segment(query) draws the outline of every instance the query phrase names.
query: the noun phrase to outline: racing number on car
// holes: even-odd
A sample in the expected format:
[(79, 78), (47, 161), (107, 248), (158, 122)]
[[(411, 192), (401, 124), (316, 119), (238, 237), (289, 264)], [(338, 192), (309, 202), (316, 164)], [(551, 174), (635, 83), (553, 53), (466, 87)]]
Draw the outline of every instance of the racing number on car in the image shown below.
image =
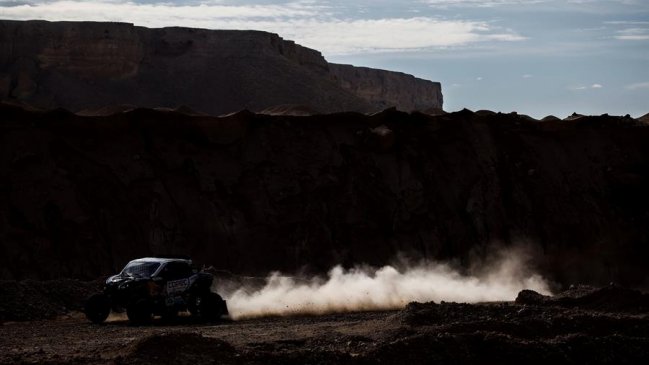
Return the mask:
[(185, 291), (188, 288), (189, 284), (189, 280), (187, 279), (180, 279), (182, 280), (169, 281), (167, 284), (167, 293), (171, 294)]

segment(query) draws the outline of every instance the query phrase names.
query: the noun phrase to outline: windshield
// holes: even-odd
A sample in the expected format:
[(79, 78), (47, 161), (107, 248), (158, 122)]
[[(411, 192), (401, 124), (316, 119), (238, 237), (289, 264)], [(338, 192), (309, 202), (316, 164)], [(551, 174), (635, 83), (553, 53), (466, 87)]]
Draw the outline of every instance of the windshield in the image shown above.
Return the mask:
[(120, 275), (125, 276), (146, 277), (150, 277), (157, 269), (161, 264), (157, 262), (130, 262), (122, 271)]

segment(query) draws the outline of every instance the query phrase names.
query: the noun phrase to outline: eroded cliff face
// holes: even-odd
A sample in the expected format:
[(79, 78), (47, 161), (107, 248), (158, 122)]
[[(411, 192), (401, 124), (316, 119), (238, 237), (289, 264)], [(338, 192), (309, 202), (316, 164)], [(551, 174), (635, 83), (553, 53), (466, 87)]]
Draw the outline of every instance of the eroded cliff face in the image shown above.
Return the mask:
[[(97, 24), (89, 23), (66, 23), (61, 32), (52, 34), (44, 33), (39, 34), (38, 29), (27, 29), (27, 31), (37, 31), (36, 34), (19, 34), (22, 39), (31, 38), (36, 40), (41, 38), (49, 38), (39, 51), (36, 59), (39, 69), (45, 72), (52, 70), (77, 75), (82, 78), (91, 79), (125, 79), (133, 77), (138, 73), (140, 64), (144, 56), (144, 45), (139, 38), (135, 28), (126, 24), (116, 24), (107, 29)], [(17, 52), (14, 47), (14, 57)]]
[(381, 109), (392, 107), (405, 111), (421, 111), (443, 109), (443, 98), (440, 83), (421, 79), (404, 73), (338, 64), (329, 64), (330, 70), (334, 78), (343, 88), (368, 101), (377, 108)]
[(372, 116), (350, 113), (308, 117), (269, 116), (242, 112), (221, 119), (142, 109), (103, 117), (83, 117), (61, 111), (37, 113), (2, 104), (0, 111), (0, 252), (0, 279), (63, 277), (93, 278), (116, 271), (131, 258), (159, 253), (186, 253), (198, 262), (237, 273), (263, 275), (272, 270), (292, 272), (306, 267), (322, 272), (337, 264), (387, 264), (401, 252), (413, 257), (463, 262), (474, 254), (487, 254), (491, 244), (531, 244), (540, 254), (532, 262), (545, 275), (561, 283), (590, 282), (640, 284), (647, 280), (646, 262), (649, 256), (649, 151), (649, 129), (628, 118), (590, 117), (572, 121), (537, 122), (521, 116), (463, 112), (434, 117), (389, 111)]
[[(363, 73), (373, 80), (344, 79), (332, 73), (330, 66), (319, 52), (283, 39), (275, 34), (256, 31), (236, 31), (178, 28), (149, 29), (122, 23), (21, 21), (0, 21), (0, 99), (12, 99), (47, 108), (61, 107), (74, 111), (123, 104), (147, 107), (178, 107), (183, 105), (212, 114), (222, 114), (247, 109), (259, 111), (272, 106), (288, 104), (309, 106), (321, 112), (354, 111), (369, 112), (387, 105), (409, 110), (414, 105), (425, 105), (411, 102), (408, 98), (415, 94), (421, 94), (418, 101), (428, 96), (409, 82), (400, 82), (400, 78), (410, 81), (413, 77), (381, 71)], [(383, 91), (377, 95), (369, 93), (366, 84), (376, 86), (374, 79), (385, 73)]]

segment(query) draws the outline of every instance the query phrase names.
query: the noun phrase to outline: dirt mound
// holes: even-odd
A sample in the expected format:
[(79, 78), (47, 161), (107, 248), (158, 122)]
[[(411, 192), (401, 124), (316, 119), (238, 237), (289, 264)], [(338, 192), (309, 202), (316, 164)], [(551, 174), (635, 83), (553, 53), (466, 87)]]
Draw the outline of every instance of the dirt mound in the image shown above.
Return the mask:
[(524, 121), (529, 122), (539, 122), (539, 120), (528, 115), (524, 114), (518, 114), (519, 118)]
[(76, 112), (77, 115), (82, 116), (108, 116), (133, 110), (137, 108), (137, 106), (128, 104), (119, 104), (121, 105), (100, 106), (102, 107), (85, 109)]
[(50, 318), (70, 312), (81, 310), (84, 302), (87, 297), (101, 289), (101, 282), (84, 282), (76, 280), (60, 279), (62, 280), (38, 281), (27, 280), (23, 281), (0, 281), (0, 322), (9, 321), (19, 321)]
[(567, 121), (576, 121), (586, 117), (585, 115), (579, 114), (575, 112), (572, 112), (574, 113), (562, 120)]
[(436, 116), (448, 114), (447, 112), (440, 108), (429, 108), (422, 110), (421, 113), (433, 116)]
[(556, 121), (560, 121), (561, 119), (553, 115), (549, 115), (541, 119), (542, 122)]
[(363, 358), (367, 364), (379, 362), (389, 364), (433, 364), (456, 363), (479, 364), (567, 364), (590, 363), (596, 364), (643, 363), (648, 359), (646, 347), (649, 343), (646, 338), (626, 337), (613, 334), (594, 336), (579, 334), (562, 335), (552, 338), (531, 340), (500, 332), (488, 331), (474, 331), (465, 329), (458, 332), (444, 332), (425, 334), (418, 333), (400, 338), (391, 343), (379, 347)]
[(515, 301), (516, 303), (521, 304), (530, 304), (541, 305), (546, 303), (552, 297), (543, 295), (533, 290), (526, 289), (519, 292), (519, 293)]
[(563, 295), (559, 296), (555, 299), (565, 306), (569, 306), (606, 311), (618, 311), (645, 312), (649, 311), (649, 295), (636, 290), (626, 288), (614, 285), (601, 288), (574, 295), (570, 295), (570, 290)]
[(516, 299), (516, 303), (520, 304), (537, 305), (553, 305), (571, 308), (574, 307), (593, 310), (619, 312), (617, 311), (636, 312), (649, 312), (649, 295), (636, 290), (626, 288), (614, 285), (611, 285), (606, 287), (596, 288), (589, 286), (574, 286), (567, 290), (553, 297), (544, 296), (531, 290), (525, 290), (521, 291)]
[(228, 343), (218, 339), (205, 337), (199, 334), (193, 333), (174, 333), (153, 335), (142, 339), (133, 344), (125, 351), (129, 354), (115, 361), (118, 364), (132, 365), (141, 364), (184, 364), (191, 365), (208, 363), (229, 364), (238, 364), (235, 349)]
[(646, 114), (636, 119), (639, 121), (644, 124), (649, 124), (649, 113)]
[(315, 108), (305, 105), (298, 105), (286, 104), (284, 105), (278, 105), (269, 107), (259, 112), (260, 114), (271, 115), (301, 116), (310, 116), (312, 115), (323, 114)]
[(485, 323), (493, 321), (497, 321), (509, 314), (518, 313), (520, 308), (509, 303), (495, 304), (484, 304), (478, 305), (463, 303), (450, 303), (442, 302), (438, 304), (431, 302), (427, 303), (410, 303), (394, 317), (404, 324), (416, 326), (438, 325), (442, 323), (467, 322), (480, 322)]
[[(508, 303), (475, 305), (452, 303), (411, 303), (394, 318), (408, 327), (395, 341), (376, 348), (366, 358), (376, 358), (388, 363), (453, 363), (458, 362), (481, 363), (545, 363), (549, 361), (561, 363), (615, 363), (620, 361), (631, 363), (645, 359), (649, 354), (645, 346), (649, 343), (649, 319), (635, 315), (623, 314), (612, 309), (610, 313), (585, 312), (581, 309), (556, 306), (524, 306)], [(518, 298), (525, 298), (535, 304), (546, 303), (549, 299), (531, 291), (522, 291)], [(604, 287), (596, 293), (611, 290)]]
[(481, 110), (475, 111), (475, 115), (482, 116), (492, 116), (498, 114), (495, 112), (490, 110), (486, 110), (485, 109)]
[(188, 115), (197, 116), (207, 116), (208, 114), (198, 111), (197, 111), (186, 105), (182, 105), (174, 109), (174, 111), (180, 113)]
[[(80, 116), (91, 117), (106, 117), (121, 113), (127, 113), (132, 111), (138, 109), (138, 106), (130, 104), (120, 104), (118, 105), (108, 105), (95, 108), (90, 108), (81, 110), (74, 113)], [(172, 112), (195, 116), (207, 116), (207, 114), (197, 111), (186, 105), (182, 105), (174, 108), (168, 107), (153, 108), (153, 110), (160, 112)]]

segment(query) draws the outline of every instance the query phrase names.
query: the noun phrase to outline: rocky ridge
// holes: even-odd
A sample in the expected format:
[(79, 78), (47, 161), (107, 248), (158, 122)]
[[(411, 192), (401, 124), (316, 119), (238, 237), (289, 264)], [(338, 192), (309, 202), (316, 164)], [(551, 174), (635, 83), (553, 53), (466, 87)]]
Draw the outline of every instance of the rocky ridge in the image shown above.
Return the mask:
[[(0, 20), (0, 99), (21, 101), (44, 108), (60, 107), (74, 111), (124, 104), (146, 107), (178, 107), (184, 105), (196, 110), (216, 115), (247, 109), (257, 111), (283, 104), (307, 105), (321, 112), (374, 111), (390, 106), (409, 111), (418, 108), (442, 108), (441, 84), (419, 79), (400, 73), (347, 66), (330, 65), (318, 51), (301, 46), (271, 33), (257, 31), (211, 30), (175, 27), (151, 29), (124, 23), (20, 21)], [(355, 70), (362, 73), (362, 77), (346, 77)]]
[(349, 65), (331, 64), (329, 66), (331, 72), (343, 88), (364, 99), (369, 101), (374, 105), (382, 109), (395, 106), (404, 111), (424, 111), (435, 108), (440, 109), (443, 104), (443, 97), (441, 91), (441, 84), (417, 78), (411, 75), (401, 73)]

